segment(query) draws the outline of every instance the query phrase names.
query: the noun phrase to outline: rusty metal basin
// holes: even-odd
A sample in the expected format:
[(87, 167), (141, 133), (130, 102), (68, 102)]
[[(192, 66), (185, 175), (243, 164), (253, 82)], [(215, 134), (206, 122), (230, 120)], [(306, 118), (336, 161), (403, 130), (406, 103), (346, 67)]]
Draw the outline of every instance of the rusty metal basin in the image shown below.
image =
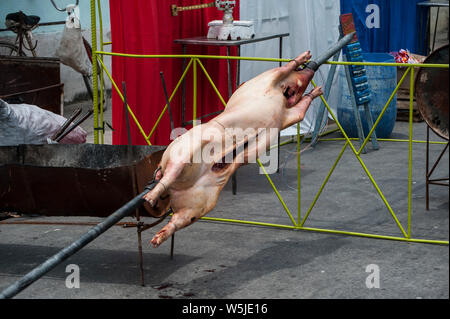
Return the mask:
[[(415, 93), (420, 113), (430, 128), (438, 135), (449, 141), (449, 69), (437, 68), (421, 68), (418, 73), (415, 84)], [(449, 64), (449, 45), (445, 45), (431, 53), (425, 60), (424, 63), (435, 64)]]
[(31, 57), (0, 56), (0, 98), (4, 99), (11, 98), (20, 98), (25, 103), (35, 105), (57, 114), (62, 115), (63, 95), (63, 84), (60, 80), (60, 60), (55, 58)]
[[(106, 217), (141, 192), (152, 178), (154, 171), (157, 167), (165, 147), (155, 146), (121, 146), (86, 144), (70, 145), (56, 144), (54, 145), (30, 145), (4, 146), (0, 147), (0, 210), (17, 212), (38, 214), (48, 216), (87, 216)], [(143, 216), (151, 215), (151, 208), (145, 205), (140, 208), (139, 214)]]

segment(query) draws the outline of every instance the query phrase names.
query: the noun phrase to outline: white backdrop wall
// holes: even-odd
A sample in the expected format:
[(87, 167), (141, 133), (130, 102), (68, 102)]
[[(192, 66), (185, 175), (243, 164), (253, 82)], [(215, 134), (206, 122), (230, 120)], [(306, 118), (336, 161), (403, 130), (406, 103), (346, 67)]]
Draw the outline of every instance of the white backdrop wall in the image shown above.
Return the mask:
[[(255, 24), (255, 32), (257, 36), (267, 34), (290, 33), (289, 37), (283, 38), (283, 58), (292, 59), (304, 51), (311, 50), (314, 59), (339, 39), (339, 20), (340, 8), (339, 1), (331, 0), (240, 0), (240, 20), (253, 20)], [(279, 57), (279, 39), (266, 41), (241, 46), (241, 56), (258, 57)], [(240, 81), (245, 81), (270, 68), (277, 67), (279, 63), (265, 62), (241, 61)], [(311, 133), (314, 129), (316, 115), (320, 104), (320, 99), (315, 99), (300, 127), (302, 134)], [(330, 65), (323, 65), (313, 78), (317, 85), (325, 85)], [(334, 83), (328, 100), (335, 113), (338, 100), (338, 78), (336, 74)], [(281, 135), (293, 135), (297, 133), (296, 126), (283, 131)]]

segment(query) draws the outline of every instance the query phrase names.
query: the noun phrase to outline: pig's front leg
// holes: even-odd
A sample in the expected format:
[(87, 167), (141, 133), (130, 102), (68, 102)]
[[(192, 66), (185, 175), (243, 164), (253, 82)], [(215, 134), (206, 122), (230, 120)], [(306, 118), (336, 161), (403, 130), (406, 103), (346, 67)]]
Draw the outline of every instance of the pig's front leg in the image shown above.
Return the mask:
[(195, 212), (187, 208), (185, 208), (182, 210), (174, 213), (169, 223), (165, 226), (155, 235), (151, 241), (151, 243), (155, 248), (168, 239), (174, 232), (183, 228), (191, 224), (197, 220)]
[(287, 110), (283, 120), (283, 125), (282, 129), (286, 128), (303, 120), (306, 113), (312, 101), (319, 96), (323, 94), (322, 87), (316, 87), (309, 93), (305, 94), (297, 104)]

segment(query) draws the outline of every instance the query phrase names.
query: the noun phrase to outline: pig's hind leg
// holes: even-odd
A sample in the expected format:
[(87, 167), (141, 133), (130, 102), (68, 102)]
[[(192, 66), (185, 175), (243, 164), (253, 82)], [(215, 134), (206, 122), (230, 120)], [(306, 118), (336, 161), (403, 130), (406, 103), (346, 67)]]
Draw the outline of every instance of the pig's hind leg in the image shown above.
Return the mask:
[[(158, 171), (155, 178), (158, 182), (154, 188), (148, 193), (143, 198), (153, 207), (155, 206), (157, 201), (163, 193), (167, 193), (170, 187), (181, 173), (183, 170), (186, 164), (181, 162), (172, 162), (169, 160), (164, 171), (164, 175), (160, 172), (162, 171)], [(160, 212), (163, 214), (166, 212)]]
[(188, 226), (199, 219), (195, 216), (199, 216), (191, 209), (186, 209), (186, 208), (174, 213), (171, 219), (168, 224), (163, 227), (153, 238), (151, 241), (151, 243), (155, 248), (165, 241), (176, 231)]

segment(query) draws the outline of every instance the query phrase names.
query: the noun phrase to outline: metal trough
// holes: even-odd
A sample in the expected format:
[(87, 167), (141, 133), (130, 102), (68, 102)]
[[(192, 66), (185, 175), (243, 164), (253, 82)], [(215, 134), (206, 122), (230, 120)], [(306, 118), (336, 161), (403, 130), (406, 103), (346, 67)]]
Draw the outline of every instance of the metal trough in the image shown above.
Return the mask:
[[(419, 107), (419, 111), (429, 127), (439, 136), (449, 141), (449, 92), (448, 88), (449, 84), (449, 70), (438, 68), (421, 68), (418, 73), (415, 83), (415, 93)], [(438, 64), (440, 63), (445, 64), (449, 63), (449, 45), (445, 45), (431, 53), (424, 61), (424, 63)]]
[(16, 99), (20, 101), (15, 103), (25, 103), (35, 105), (59, 115), (63, 115), (63, 101), (64, 85), (60, 79), (60, 60), (55, 58), (30, 57), (0, 56), (0, 98), (5, 99)]
[[(42, 215), (49, 216), (85, 216), (106, 217), (141, 192), (150, 181), (163, 153), (164, 147), (156, 146), (121, 146), (86, 144), (72, 145), (64, 145), (29, 145), (7, 146), (0, 147), (0, 210)], [(146, 216), (151, 215), (151, 208), (146, 204), (140, 208), (140, 216)]]

